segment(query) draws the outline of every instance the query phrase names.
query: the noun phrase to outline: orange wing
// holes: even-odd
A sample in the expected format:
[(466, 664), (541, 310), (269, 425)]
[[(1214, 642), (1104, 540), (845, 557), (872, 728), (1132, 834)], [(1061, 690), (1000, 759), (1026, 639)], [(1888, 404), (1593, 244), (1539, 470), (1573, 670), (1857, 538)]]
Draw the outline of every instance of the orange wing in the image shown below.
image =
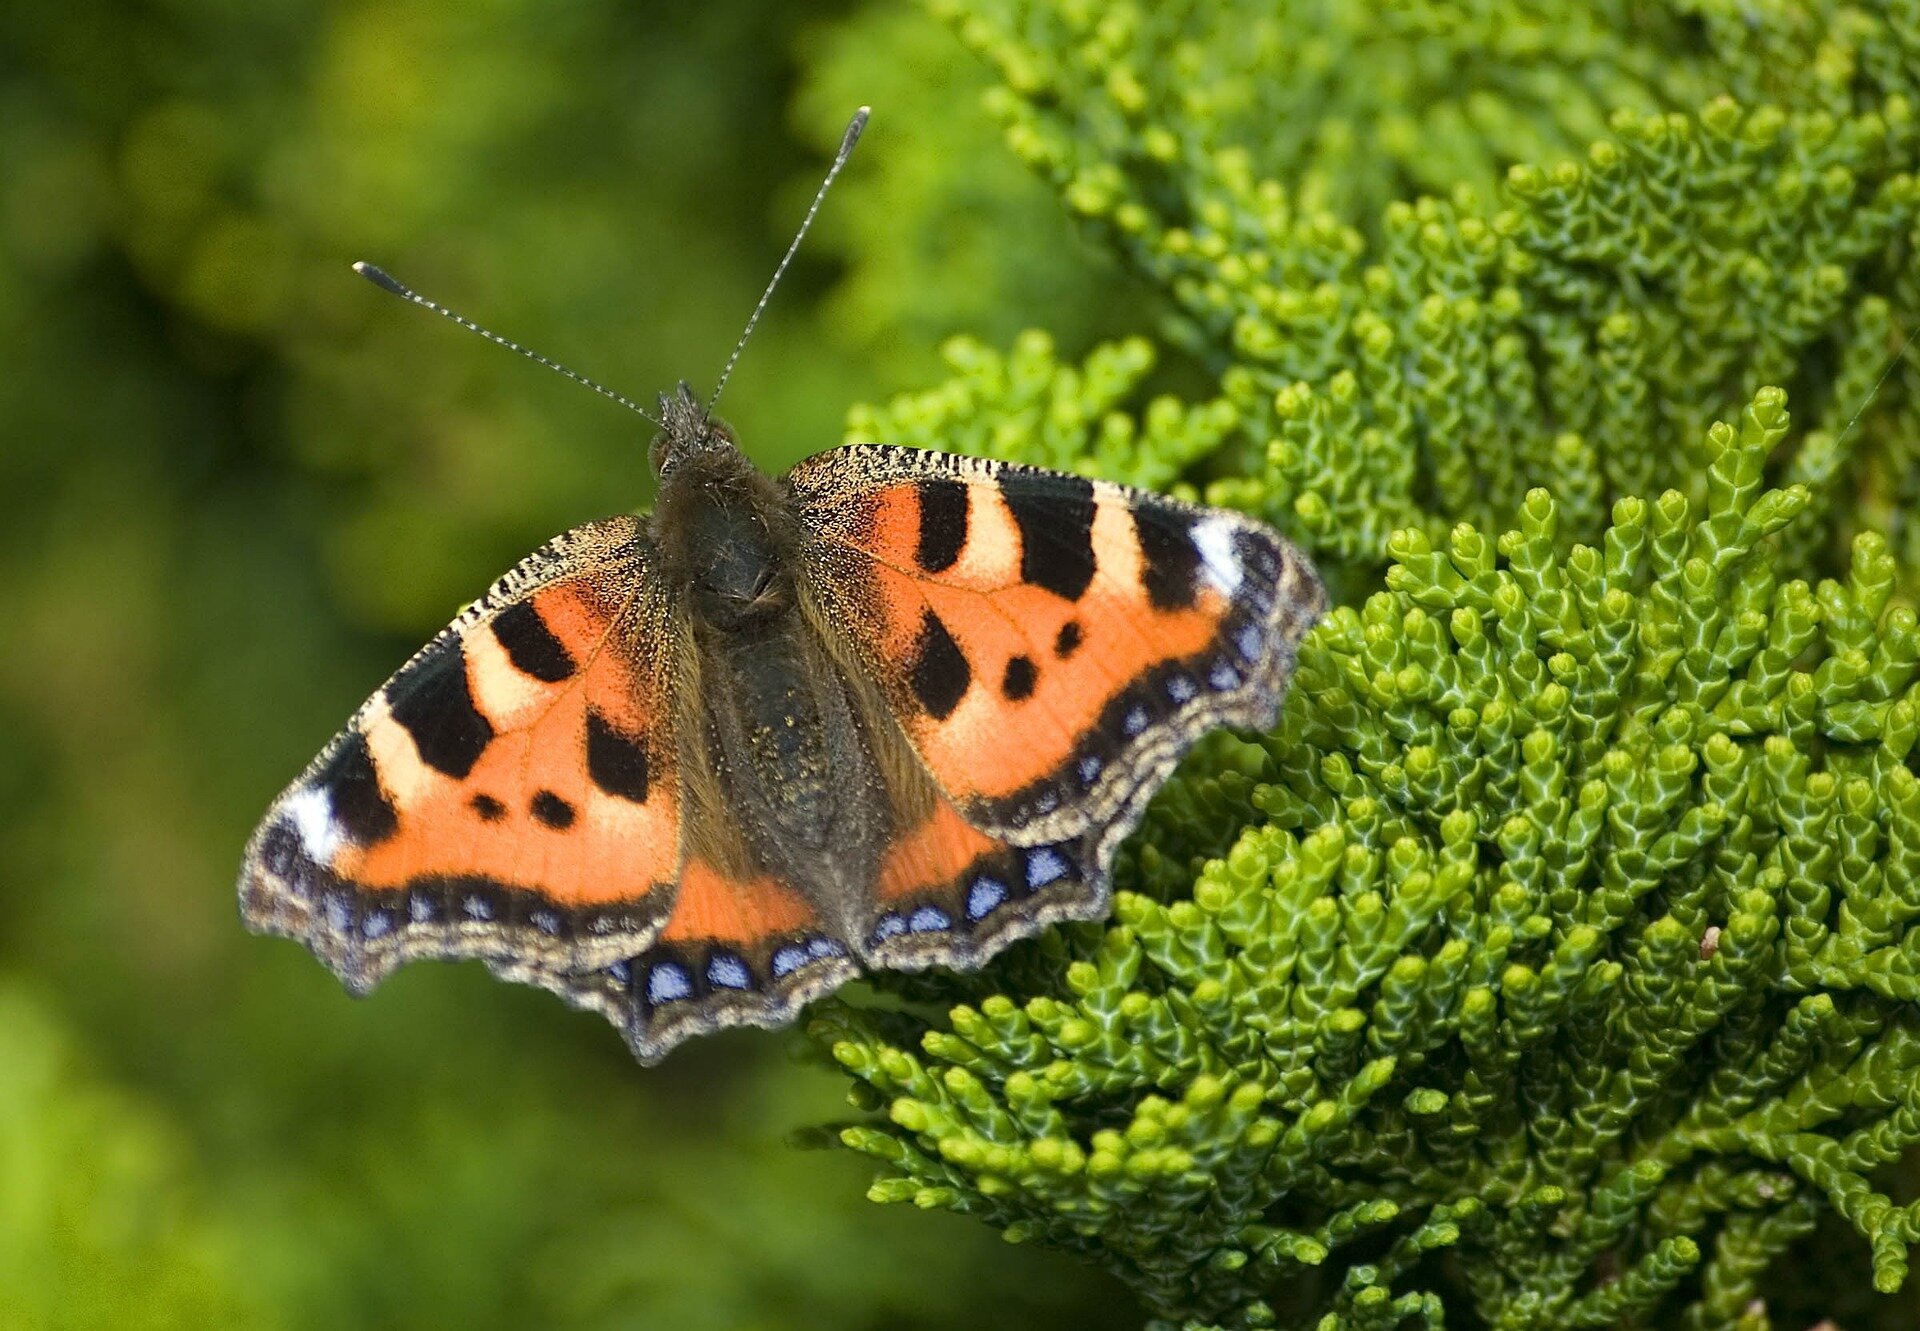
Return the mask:
[(966, 824), (1020, 846), (1063, 844), (1092, 835), (1092, 867), (1102, 875), (1110, 850), (1133, 826), (1152, 791), (1199, 734), (1220, 725), (1270, 726), (1292, 669), (1296, 644), (1324, 610), (1324, 591), (1307, 560), (1279, 534), (1241, 515), (1071, 475), (890, 446), (851, 446), (805, 460), (786, 481), (813, 539), (804, 553), (811, 593), (881, 687), (914, 750)]
[(594, 967), (636, 953), (661, 930), (679, 865), (679, 795), (665, 681), (674, 631), (664, 592), (649, 575), (647, 543), (636, 520), (620, 516), (569, 531), (523, 561), (389, 680), (270, 809), (249, 844), (240, 879), (242, 913), (250, 927), (303, 940), (355, 992), (364, 992), (401, 962), (417, 957), (480, 957), (554, 968)]

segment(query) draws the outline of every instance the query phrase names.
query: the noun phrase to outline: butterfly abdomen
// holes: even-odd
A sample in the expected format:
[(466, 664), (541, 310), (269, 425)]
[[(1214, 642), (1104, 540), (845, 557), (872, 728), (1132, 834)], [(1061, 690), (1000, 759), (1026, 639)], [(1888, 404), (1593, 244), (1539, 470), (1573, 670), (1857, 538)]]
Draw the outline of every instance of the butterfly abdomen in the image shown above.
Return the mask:
[(702, 643), (703, 704), (728, 808), (752, 810), (755, 816), (739, 821), (766, 865), (794, 871), (802, 883), (813, 877), (824, 883), (868, 872), (888, 829), (876, 816), (885, 797), (880, 775), (856, 725), (845, 682), (795, 609), (780, 617), (773, 628), (704, 636)]

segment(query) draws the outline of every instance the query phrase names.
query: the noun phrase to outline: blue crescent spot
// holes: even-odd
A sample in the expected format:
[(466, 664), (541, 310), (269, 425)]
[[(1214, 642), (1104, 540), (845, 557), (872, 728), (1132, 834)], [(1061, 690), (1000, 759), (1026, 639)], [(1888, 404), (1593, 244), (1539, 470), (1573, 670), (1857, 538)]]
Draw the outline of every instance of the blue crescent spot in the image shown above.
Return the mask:
[(433, 904), (426, 896), (416, 895), (410, 900), (408, 908), (411, 919), (416, 922), (425, 922), (433, 916)]
[(1226, 691), (1237, 687), (1240, 682), (1240, 675), (1231, 665), (1223, 660), (1214, 664), (1208, 677), (1209, 683), (1215, 690)]
[(1103, 769), (1103, 764), (1100, 758), (1090, 755), (1080, 759), (1077, 765), (1077, 772), (1082, 782), (1090, 785)]
[(809, 958), (807, 950), (799, 945), (785, 945), (776, 950), (771, 958), (771, 973), (776, 979), (783, 978), (806, 964)]
[(1130, 737), (1140, 735), (1147, 727), (1149, 718), (1145, 708), (1136, 704), (1124, 716), (1122, 722), (1123, 731)]
[(692, 992), (691, 980), (684, 968), (675, 963), (665, 962), (653, 965), (648, 975), (646, 989), (647, 1002), (656, 1005), (688, 998)]
[(915, 932), (943, 931), (950, 928), (952, 923), (950, 917), (942, 909), (929, 905), (923, 905), (913, 911), (908, 922), (909, 931)]
[(751, 987), (751, 976), (745, 963), (740, 957), (730, 953), (715, 952), (709, 959), (707, 965), (707, 978), (710, 985), (717, 988), (744, 990)]
[(874, 937), (876, 941), (884, 940), (906, 932), (908, 926), (906, 920), (896, 913), (888, 913), (878, 920), (874, 929)]
[(977, 922), (1006, 900), (1008, 893), (1006, 886), (993, 878), (982, 876), (975, 879), (969, 889), (966, 907), (969, 918)]
[(631, 977), (631, 966), (627, 960), (620, 960), (606, 968), (606, 973), (617, 984), (623, 987), (629, 984)]
[(463, 904), (463, 910), (466, 915), (475, 920), (482, 921), (490, 920), (493, 916), (493, 906), (484, 898), (476, 895), (467, 897)]
[(1165, 685), (1168, 696), (1177, 703), (1185, 704), (1197, 695), (1197, 687), (1191, 678), (1180, 673), (1169, 678)]
[(807, 953), (810, 958), (818, 960), (846, 956), (845, 948), (836, 940), (824, 937), (815, 937), (807, 942)]
[(1242, 658), (1249, 662), (1255, 662), (1260, 658), (1262, 647), (1262, 637), (1258, 625), (1250, 623), (1241, 628), (1235, 638), (1236, 647)]
[(552, 910), (541, 908), (531, 913), (530, 920), (539, 931), (550, 936), (558, 935), (561, 924), (559, 916)]
[(1026, 875), (1029, 888), (1037, 889), (1067, 876), (1070, 870), (1066, 859), (1056, 850), (1049, 846), (1027, 852), (1026, 860)]
[(342, 896), (336, 894), (328, 896), (325, 906), (325, 914), (330, 928), (338, 932), (346, 932), (351, 921), (351, 912), (347, 900)]
[(1057, 808), (1059, 801), (1059, 796), (1057, 791), (1050, 787), (1038, 795), (1034, 801), (1034, 808), (1041, 813), (1049, 813)]
[(376, 939), (385, 935), (393, 925), (393, 917), (387, 912), (383, 910), (369, 913), (362, 922), (362, 934), (369, 939)]

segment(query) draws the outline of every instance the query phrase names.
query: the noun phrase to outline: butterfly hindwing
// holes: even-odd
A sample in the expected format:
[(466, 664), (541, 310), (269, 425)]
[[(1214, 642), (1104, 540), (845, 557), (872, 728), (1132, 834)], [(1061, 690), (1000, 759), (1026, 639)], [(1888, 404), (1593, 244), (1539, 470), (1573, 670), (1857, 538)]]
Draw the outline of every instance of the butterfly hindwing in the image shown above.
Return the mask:
[(591, 970), (558, 971), (521, 959), (489, 963), (502, 978), (541, 985), (580, 1007), (601, 1013), (619, 1028), (638, 1061), (651, 1065), (684, 1039), (731, 1025), (778, 1027), (788, 1023), (803, 1004), (838, 987), (858, 972), (852, 947), (827, 923), (804, 893), (768, 873), (722, 866), (691, 852), (682, 867), (675, 905), (655, 941), (634, 955)]
[(1240, 515), (1077, 476), (899, 447), (856, 445), (815, 456), (788, 473), (789, 493), (812, 539), (803, 556), (824, 619), (848, 636), (928, 772), (968, 825), (1021, 846), (1069, 845), (1091, 837), (1093, 871), (1102, 873), (1112, 847), (1136, 823), (1147, 797), (1195, 739), (1217, 725), (1269, 726), (1293, 667), (1296, 644), (1325, 608), (1324, 591), (1305, 557), (1270, 529)]
[(271, 808), (248, 846), (239, 884), (243, 915), (252, 928), (300, 938), (356, 992), (368, 989), (396, 965), (416, 957), (512, 959), (556, 969), (605, 964), (636, 953), (659, 932), (671, 899), (680, 843), (675, 749), (664, 683), (672, 627), (638, 521), (613, 517), (563, 534), (518, 565), (390, 679)]
[(972, 969), (1009, 943), (1062, 920), (1103, 918), (1111, 906), (1106, 873), (1095, 848), (1083, 841), (1054, 845), (1016, 846), (969, 825), (945, 797), (934, 791), (925, 811), (903, 822), (881, 863), (874, 889), (873, 911), (860, 952), (868, 966), (912, 970), (935, 964)]
[(614, 1022), (641, 1063), (652, 1065), (686, 1038), (729, 1026), (783, 1027), (804, 1006), (867, 969), (917, 970), (932, 965), (977, 966), (1005, 945), (1060, 920), (1098, 918), (1110, 908), (1105, 876), (1089, 843), (1018, 848), (971, 828), (928, 784), (925, 808), (900, 825), (883, 855), (857, 927), (846, 931), (828, 920), (808, 892), (752, 869), (723, 869), (697, 853), (687, 856), (674, 907), (657, 939), (639, 955), (588, 971), (559, 971), (519, 958), (488, 963), (501, 978), (539, 985)]

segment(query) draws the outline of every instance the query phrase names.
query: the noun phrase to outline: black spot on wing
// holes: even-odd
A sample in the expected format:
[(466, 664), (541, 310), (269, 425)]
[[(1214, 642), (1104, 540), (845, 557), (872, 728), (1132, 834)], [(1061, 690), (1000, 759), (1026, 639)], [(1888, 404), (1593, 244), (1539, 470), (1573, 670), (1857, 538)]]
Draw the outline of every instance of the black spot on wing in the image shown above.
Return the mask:
[(929, 609), (924, 614), (920, 632), (916, 640), (909, 682), (915, 696), (923, 708), (936, 720), (943, 720), (955, 710), (971, 684), (971, 669), (964, 654), (939, 616)]
[(1037, 672), (1033, 660), (1023, 655), (1011, 657), (1006, 667), (1002, 682), (1002, 694), (1011, 701), (1020, 701), (1032, 695), (1037, 678)]
[(577, 667), (566, 647), (551, 631), (529, 600), (523, 600), (505, 608), (491, 621), (491, 630), (517, 669), (533, 678), (548, 682), (560, 682), (572, 676)]
[(919, 529), (917, 539), (916, 560), (922, 570), (930, 574), (945, 571), (956, 562), (967, 538), (970, 500), (967, 485), (945, 476), (922, 479), (917, 486), (919, 505)]
[(1055, 654), (1062, 660), (1068, 659), (1078, 650), (1084, 639), (1083, 629), (1077, 620), (1070, 620), (1061, 626), (1056, 636), (1054, 646)]
[(1192, 538), (1192, 519), (1179, 511), (1141, 504), (1132, 509), (1135, 531), (1143, 557), (1141, 581), (1154, 608), (1164, 611), (1186, 609), (1195, 602), (1201, 555)]
[[(992, 822), (1025, 825), (1058, 809), (1064, 791), (1091, 791), (1112, 780), (1116, 765), (1132, 773), (1135, 784), (1158, 786), (1173, 760), (1142, 767), (1131, 764), (1142, 738), (1164, 726), (1180, 726), (1194, 704), (1232, 694), (1252, 715), (1244, 714), (1236, 722), (1257, 728), (1269, 725), (1280, 698), (1279, 690), (1250, 691), (1259, 665), (1271, 651), (1293, 656), (1293, 641), (1266, 630), (1267, 602), (1236, 609), (1208, 648), (1191, 656), (1158, 662), (1128, 682), (1102, 706), (1099, 714), (1079, 737), (1071, 754), (1058, 768), (1011, 795), (978, 801), (979, 814)], [(1178, 751), (1183, 753), (1199, 733), (1189, 728), (1179, 736)]]
[(575, 820), (575, 811), (572, 805), (551, 791), (542, 789), (536, 793), (531, 802), (530, 809), (534, 817), (543, 824), (556, 830), (563, 830), (571, 826)]
[(315, 779), (315, 783), (327, 792), (332, 816), (349, 838), (358, 845), (371, 845), (390, 837), (397, 829), (396, 811), (380, 785), (364, 736), (354, 729), (345, 735)]
[(505, 815), (505, 806), (500, 800), (484, 793), (478, 793), (469, 798), (469, 804), (475, 814), (484, 821), (491, 822), (497, 821)]
[(1015, 473), (1001, 477), (1002, 494), (1021, 537), (1021, 579), (1071, 601), (1077, 600), (1091, 583), (1096, 567), (1091, 535), (1096, 505), (1092, 481), (1068, 475), (1037, 476)]
[(649, 771), (645, 744), (618, 731), (596, 710), (589, 708), (587, 712), (587, 763), (590, 779), (602, 791), (638, 804), (646, 803), (649, 789)]
[(393, 717), (409, 733), (423, 761), (440, 772), (460, 779), (468, 775), (495, 734), (490, 724), (475, 707), (467, 677), (463, 652), (457, 638), (449, 637), (433, 645), (390, 686), (389, 705)]

